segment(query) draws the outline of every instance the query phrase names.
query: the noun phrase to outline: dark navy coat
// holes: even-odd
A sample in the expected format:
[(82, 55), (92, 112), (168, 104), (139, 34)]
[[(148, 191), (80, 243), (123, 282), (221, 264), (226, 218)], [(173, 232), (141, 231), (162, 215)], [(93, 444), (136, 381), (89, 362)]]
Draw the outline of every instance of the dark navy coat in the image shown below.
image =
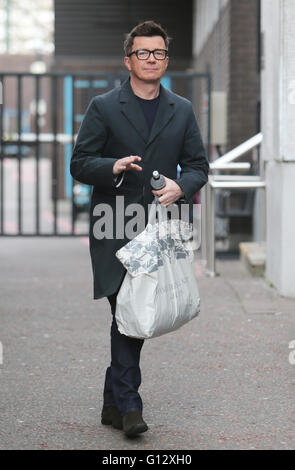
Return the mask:
[[(115, 293), (124, 278), (126, 270), (117, 258), (114, 253), (130, 240), (125, 237), (97, 239), (94, 231), (95, 223), (99, 218), (94, 207), (102, 203), (109, 204), (114, 210), (113, 220), (116, 234), (116, 196), (124, 196), (124, 206), (120, 210), (125, 213), (125, 207), (131, 203), (141, 203), (145, 209), (155, 197), (151, 191), (150, 180), (154, 170), (177, 182), (185, 194), (184, 201), (192, 203), (194, 195), (207, 181), (209, 168), (199, 128), (190, 101), (166, 89), (161, 84), (160, 99), (156, 116), (150, 133), (140, 105), (133, 92), (128, 79), (120, 86), (102, 95), (96, 96), (91, 100), (81, 124), (73, 151), (70, 168), (71, 174), (76, 181), (93, 186), (91, 201), (89, 235), (93, 277), (93, 298), (98, 299)], [(136, 163), (144, 168), (141, 172), (134, 170), (126, 171), (121, 185), (117, 188), (112, 171), (115, 160), (130, 155), (138, 155), (143, 159)], [(181, 167), (180, 179), (177, 179), (177, 164)], [(132, 217), (124, 215), (124, 224)]]

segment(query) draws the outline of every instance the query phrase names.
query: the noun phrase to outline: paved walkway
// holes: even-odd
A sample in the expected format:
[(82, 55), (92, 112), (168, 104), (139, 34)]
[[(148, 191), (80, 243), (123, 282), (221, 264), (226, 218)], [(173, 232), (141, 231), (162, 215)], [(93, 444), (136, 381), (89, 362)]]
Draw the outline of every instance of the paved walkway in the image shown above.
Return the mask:
[(289, 343), (295, 339), (295, 300), (281, 298), (263, 279), (250, 277), (239, 261), (218, 261), (217, 266), (221, 276), (211, 279), (204, 276), (201, 267), (197, 266), (202, 303), (201, 316), (174, 333), (145, 342), (142, 351), (142, 382), (141, 393), (144, 404), (144, 417), (149, 425), (149, 431), (134, 440), (128, 440), (121, 432), (100, 424), (100, 415), (104, 373), (109, 361), (109, 331), (111, 316), (107, 299), (92, 301), (92, 280), (87, 240), (67, 238), (46, 239), (34, 238), (2, 238), (0, 242), (0, 338), (3, 348), (3, 362), (0, 366), (0, 449), (7, 449), (208, 449), (295, 449), (295, 366), (289, 362)]

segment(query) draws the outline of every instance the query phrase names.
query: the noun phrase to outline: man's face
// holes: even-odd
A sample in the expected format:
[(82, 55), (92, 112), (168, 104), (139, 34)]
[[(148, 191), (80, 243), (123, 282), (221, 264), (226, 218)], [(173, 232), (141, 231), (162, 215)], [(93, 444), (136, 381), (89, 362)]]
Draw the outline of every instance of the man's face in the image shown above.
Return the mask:
[[(136, 54), (133, 54), (129, 57), (124, 58), (125, 65), (130, 72), (137, 78), (146, 82), (154, 82), (160, 80), (164, 74), (167, 68), (169, 60), (167, 56), (164, 60), (159, 60), (155, 59), (152, 53), (149, 58), (145, 60), (141, 60), (137, 59)], [(140, 49), (154, 50), (157, 49), (166, 49), (165, 43), (164, 39), (160, 36), (156, 36), (148, 37), (143, 36), (141, 37), (135, 37), (133, 41), (132, 51)]]

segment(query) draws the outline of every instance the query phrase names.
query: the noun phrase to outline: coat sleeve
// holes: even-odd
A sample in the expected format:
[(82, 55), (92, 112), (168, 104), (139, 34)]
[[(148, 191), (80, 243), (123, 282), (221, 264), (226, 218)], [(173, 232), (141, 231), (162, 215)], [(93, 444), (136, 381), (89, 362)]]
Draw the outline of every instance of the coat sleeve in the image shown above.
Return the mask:
[(188, 118), (186, 122), (186, 127), (182, 152), (179, 163), (181, 168), (180, 177), (174, 180), (181, 188), (184, 193), (184, 198), (188, 201), (193, 198), (194, 194), (199, 191), (208, 180), (209, 166), (199, 128), (191, 103), (190, 103)]
[(117, 187), (118, 177), (113, 175), (113, 166), (117, 159), (103, 156), (102, 154), (107, 138), (107, 130), (102, 113), (101, 106), (97, 97), (94, 97), (90, 102), (87, 109), (80, 127), (74, 147), (70, 165), (70, 173), (74, 179), (84, 184), (96, 186), (103, 188)]

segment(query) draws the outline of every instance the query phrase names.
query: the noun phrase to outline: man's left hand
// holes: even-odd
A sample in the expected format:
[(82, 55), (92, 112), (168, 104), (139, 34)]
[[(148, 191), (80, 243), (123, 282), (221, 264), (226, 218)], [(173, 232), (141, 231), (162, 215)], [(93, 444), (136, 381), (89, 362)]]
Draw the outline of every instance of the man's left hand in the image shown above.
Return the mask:
[(180, 187), (175, 181), (168, 178), (164, 176), (166, 184), (165, 187), (159, 190), (152, 190), (152, 193), (156, 196), (162, 196), (158, 198), (159, 203), (165, 207), (169, 206), (182, 197), (184, 197), (184, 193)]

